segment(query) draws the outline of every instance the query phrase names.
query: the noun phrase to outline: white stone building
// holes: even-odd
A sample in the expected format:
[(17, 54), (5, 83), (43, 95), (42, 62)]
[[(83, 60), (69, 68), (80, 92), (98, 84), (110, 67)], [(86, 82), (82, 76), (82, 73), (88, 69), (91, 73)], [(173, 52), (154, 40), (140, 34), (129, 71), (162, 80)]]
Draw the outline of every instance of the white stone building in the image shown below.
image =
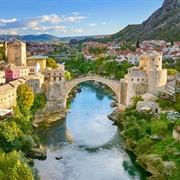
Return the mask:
[(121, 79), (121, 83), (120, 100), (121, 101), (120, 106), (121, 109), (125, 109), (126, 107), (130, 107), (132, 104), (132, 98), (136, 96), (140, 96), (148, 92), (153, 94), (156, 95), (160, 92), (165, 90), (167, 81), (167, 71), (166, 69), (162, 69), (162, 54), (160, 54), (153, 50), (150, 50), (145, 53), (141, 54), (140, 59), (139, 66), (135, 66), (128, 69), (128, 74), (126, 74), (124, 79)]
[(25, 84), (29, 86), (32, 90), (33, 93), (36, 94), (43, 92), (43, 91), (44, 75), (40, 73), (32, 75), (31, 75), (21, 78), (25, 80)]
[(65, 70), (63, 65), (59, 65), (59, 68), (55, 69), (49, 68), (49, 67), (43, 70), (42, 74), (44, 75), (45, 81), (46, 82), (58, 82), (66, 80), (64, 79), (65, 75)]
[(29, 75), (36, 74), (40, 71), (40, 66), (39, 62), (29, 62), (27, 63), (27, 67), (28, 69)]
[(10, 85), (10, 84), (6, 84), (2, 86), (0, 86), (0, 108), (10, 108), (16, 105), (16, 88)]
[(5, 72), (4, 71), (0, 71), (0, 85), (6, 84), (5, 83), (6, 81), (5, 76)]

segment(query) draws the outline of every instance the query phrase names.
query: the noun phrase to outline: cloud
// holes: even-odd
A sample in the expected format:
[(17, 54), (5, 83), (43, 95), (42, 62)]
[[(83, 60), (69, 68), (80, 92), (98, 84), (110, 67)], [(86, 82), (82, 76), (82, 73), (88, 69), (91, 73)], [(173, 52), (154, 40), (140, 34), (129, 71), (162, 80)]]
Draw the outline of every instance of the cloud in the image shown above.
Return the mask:
[(76, 29), (72, 27), (73, 32), (81, 33), (85, 31), (82, 29)]
[(17, 35), (18, 33), (16, 31), (12, 31), (8, 33), (11, 35)]
[(106, 22), (102, 22), (102, 25), (106, 25), (108, 23)]
[(75, 15), (79, 15), (81, 13), (79, 12), (74, 12), (71, 14)]
[(90, 23), (92, 24), (87, 24), (91, 27), (93, 27), (97, 25), (94, 23)]
[(14, 18), (9, 20), (7, 19), (8, 20), (2, 19), (0, 19), (0, 23), (4, 23), (2, 24), (7, 23), (9, 23), (17, 21), (17, 20), (18, 19)]
[(31, 17), (22, 19), (18, 19), (14, 18), (9, 20), (1, 19), (0, 20), (0, 29), (4, 29), (19, 28), (30, 28), (34, 29), (35, 28), (39, 25), (44, 26), (48, 24), (46, 23), (52, 24), (56, 24), (58, 25), (59, 23), (80, 22), (87, 17), (83, 16), (80, 16), (76, 15), (72, 16), (68, 16), (62, 15), (64, 16), (59, 16), (55, 14), (49, 14), (51, 15), (46, 15), (34, 17)]
[(64, 26), (38, 26), (40, 27), (36, 27), (32, 28), (32, 30), (37, 31), (54, 31), (55, 30), (56, 31), (60, 31), (65, 33), (66, 31), (66, 27)]

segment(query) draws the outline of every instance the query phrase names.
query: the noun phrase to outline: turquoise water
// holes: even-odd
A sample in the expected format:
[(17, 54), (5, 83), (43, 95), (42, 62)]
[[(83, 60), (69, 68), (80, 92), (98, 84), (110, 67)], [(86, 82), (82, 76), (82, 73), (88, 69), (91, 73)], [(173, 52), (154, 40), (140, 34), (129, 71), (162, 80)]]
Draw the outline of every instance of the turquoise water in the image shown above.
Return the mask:
[[(39, 171), (42, 180), (47, 180), (134, 180), (145, 179), (146, 173), (138, 166), (134, 162), (135, 158), (133, 154), (126, 151), (123, 139), (120, 134), (120, 130), (107, 117), (108, 114), (112, 113), (113, 109), (109, 106), (111, 102), (113, 102), (112, 96), (109, 92), (104, 90), (101, 88), (89, 83), (84, 83), (80, 85), (82, 88), (82, 92), (78, 93), (71, 103), (70, 113), (68, 113), (66, 119), (57, 122), (51, 125), (38, 128), (36, 132), (40, 135), (42, 144), (47, 147), (47, 159), (43, 161), (39, 160), (35, 160), (35, 166)], [(64, 159), (58, 160), (55, 158), (58, 155), (62, 155)]]

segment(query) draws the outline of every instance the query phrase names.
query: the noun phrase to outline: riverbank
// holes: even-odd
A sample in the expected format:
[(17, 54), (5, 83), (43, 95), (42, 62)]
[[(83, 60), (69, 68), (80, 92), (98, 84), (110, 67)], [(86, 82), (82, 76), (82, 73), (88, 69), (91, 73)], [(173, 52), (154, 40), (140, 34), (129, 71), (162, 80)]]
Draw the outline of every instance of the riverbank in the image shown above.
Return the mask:
[(179, 159), (180, 151), (180, 143), (176, 140), (172, 138), (172, 135), (175, 124), (175, 122), (171, 122), (167, 119), (166, 115), (160, 115), (159, 117), (151, 115), (144, 113), (138, 113), (135, 109), (130, 109), (121, 113), (117, 112), (112, 112), (113, 116), (118, 118), (114, 120), (122, 125), (123, 125), (124, 129), (121, 133), (125, 140), (126, 148), (131, 151), (137, 156), (136, 163), (152, 174), (148, 179), (151, 180), (165, 180), (169, 179), (178, 180), (180, 176), (180, 171), (179, 173), (180, 166), (179, 161), (180, 163), (180, 157)]

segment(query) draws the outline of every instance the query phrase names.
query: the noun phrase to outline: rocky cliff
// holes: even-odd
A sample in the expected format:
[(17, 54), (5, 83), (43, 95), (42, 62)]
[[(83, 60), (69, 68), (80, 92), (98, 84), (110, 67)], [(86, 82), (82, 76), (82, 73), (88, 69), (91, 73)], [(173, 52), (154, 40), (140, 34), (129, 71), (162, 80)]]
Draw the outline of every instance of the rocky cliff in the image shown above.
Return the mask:
[(128, 25), (127, 27), (120, 31), (110, 36), (110, 37), (104, 38), (98, 39), (100, 40), (95, 39), (95, 41), (105, 42), (117, 40), (116, 41), (126, 40), (129, 41), (137, 41), (138, 38), (141, 42), (142, 40), (155, 39), (162, 39), (168, 41), (180, 41), (180, 0), (164, 0), (164, 2), (161, 7), (157, 10), (146, 20), (141, 24), (137, 25)]
[(161, 8), (160, 8), (151, 15), (148, 19), (138, 26), (132, 30), (129, 36), (127, 39), (153, 39), (175, 40), (180, 40), (180, 0), (165, 0)]

